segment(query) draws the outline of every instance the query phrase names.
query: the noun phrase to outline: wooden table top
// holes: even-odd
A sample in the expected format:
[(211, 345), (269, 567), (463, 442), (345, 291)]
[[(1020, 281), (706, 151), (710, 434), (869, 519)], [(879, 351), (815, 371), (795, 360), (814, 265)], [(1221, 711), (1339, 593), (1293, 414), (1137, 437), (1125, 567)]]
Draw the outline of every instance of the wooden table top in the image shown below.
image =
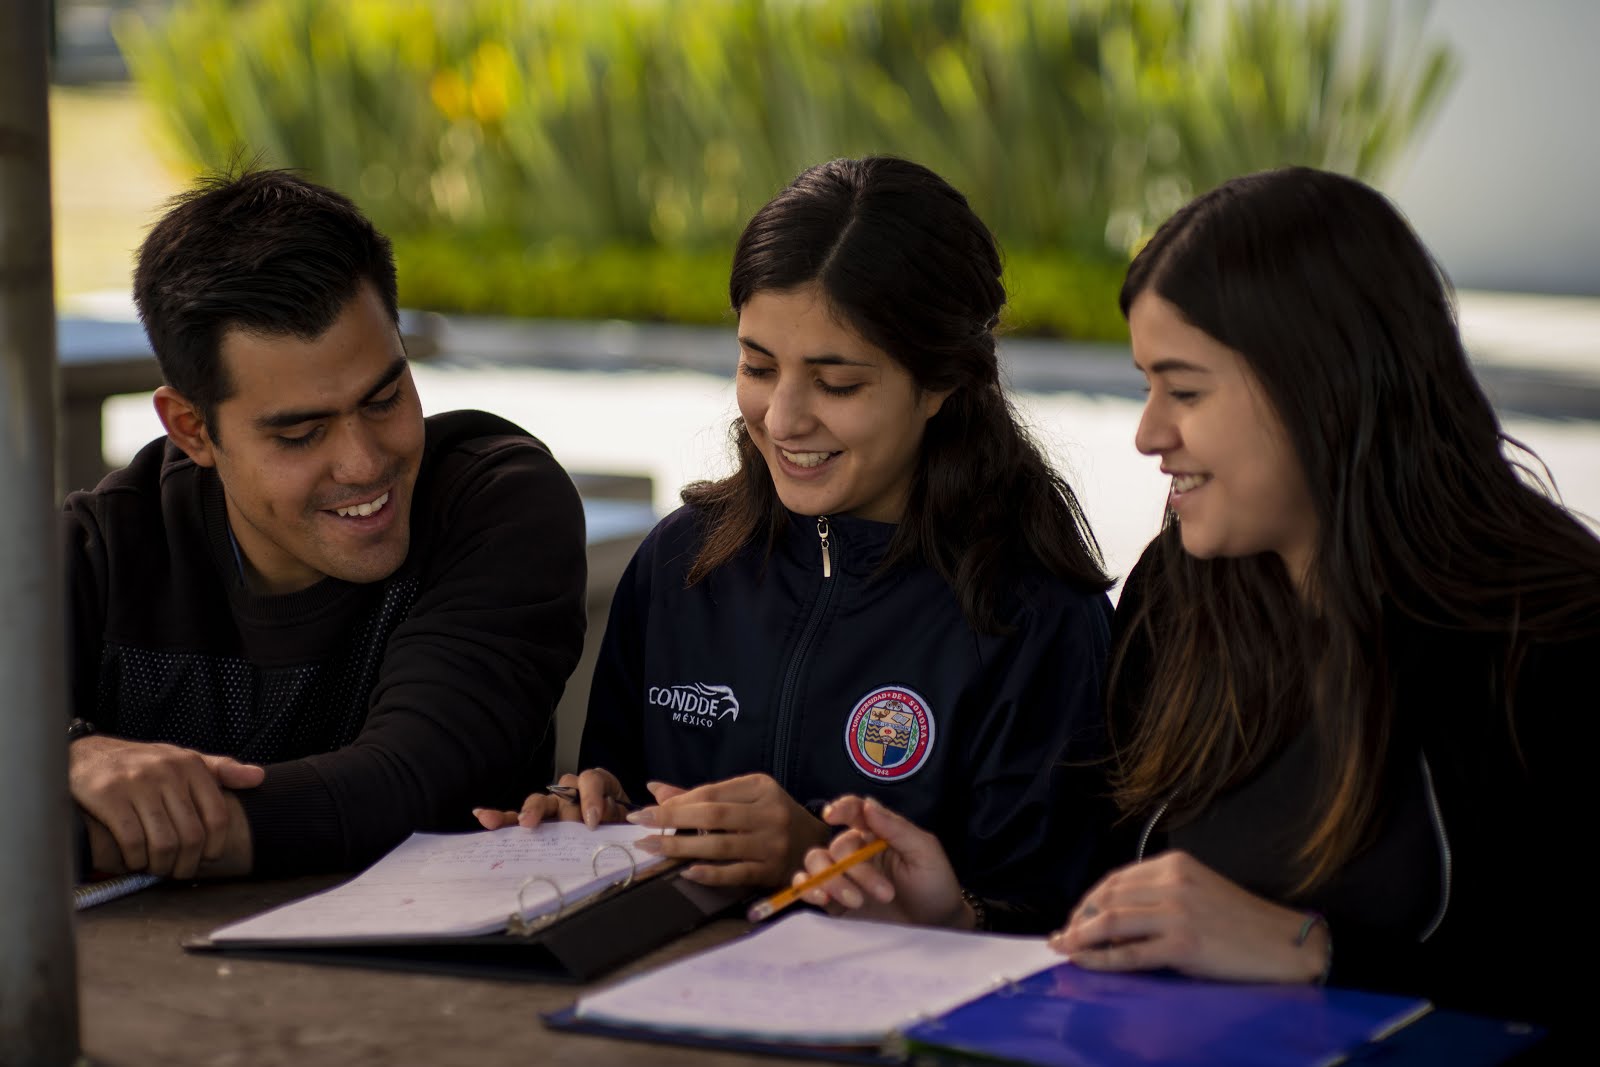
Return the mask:
[[(628, 1065), (732, 1067), (816, 1062), (615, 1040), (548, 1030), (538, 1014), (567, 1006), (588, 987), (473, 979), (185, 953), (179, 945), (223, 924), (330, 886), (337, 879), (313, 877), (273, 881), (159, 886), (80, 913), (77, 927), (82, 1046), (92, 1063), (114, 1067), (205, 1065), (209, 1067), (300, 1067), (416, 1064), (471, 1067), (554, 1065), (593, 1067)], [(724, 941), (748, 928), (742, 921), (720, 920), (602, 980), (598, 985)]]

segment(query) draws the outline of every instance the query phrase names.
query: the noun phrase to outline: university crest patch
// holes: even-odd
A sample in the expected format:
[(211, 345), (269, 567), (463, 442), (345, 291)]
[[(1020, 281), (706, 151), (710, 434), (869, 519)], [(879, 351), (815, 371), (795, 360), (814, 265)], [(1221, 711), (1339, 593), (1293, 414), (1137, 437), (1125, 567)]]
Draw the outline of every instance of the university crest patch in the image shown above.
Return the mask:
[(863, 774), (876, 780), (893, 781), (909, 777), (923, 766), (931, 752), (935, 737), (935, 722), (927, 702), (917, 693), (904, 687), (890, 686), (872, 690), (857, 703), (847, 720), (845, 731), (845, 747), (854, 766)]

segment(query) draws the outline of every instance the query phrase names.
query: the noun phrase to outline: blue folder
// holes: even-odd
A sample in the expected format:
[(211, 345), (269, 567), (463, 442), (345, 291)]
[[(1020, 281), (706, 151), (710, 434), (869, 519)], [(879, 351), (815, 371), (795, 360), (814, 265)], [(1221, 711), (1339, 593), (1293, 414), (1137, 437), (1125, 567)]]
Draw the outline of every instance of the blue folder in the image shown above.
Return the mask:
[(647, 1042), (863, 1064), (1011, 1064), (1032, 1067), (1139, 1067), (1154, 1064), (1194, 1067), (1316, 1067), (1345, 1061), (1360, 1067), (1482, 1067), (1499, 1064), (1536, 1044), (1545, 1032), (1538, 1027), (1431, 1009), (1427, 1000), (1344, 989), (1291, 985), (1252, 985), (1198, 981), (1171, 974), (1092, 973), (1064, 963), (890, 1036), (882, 1047), (807, 1046), (614, 1025), (583, 1019), (571, 1008), (542, 1016), (551, 1028)]
[(1538, 1029), (1451, 1013), (1432, 1013), (1427, 1000), (1351, 990), (1301, 985), (1251, 985), (1197, 981), (1170, 974), (1100, 973), (1060, 964), (903, 1032), (911, 1060), (939, 1062), (993, 1061), (1048, 1067), (1136, 1067), (1147, 1063), (1184, 1067), (1315, 1067), (1348, 1059), (1376, 1064), (1497, 1063), (1538, 1041)]

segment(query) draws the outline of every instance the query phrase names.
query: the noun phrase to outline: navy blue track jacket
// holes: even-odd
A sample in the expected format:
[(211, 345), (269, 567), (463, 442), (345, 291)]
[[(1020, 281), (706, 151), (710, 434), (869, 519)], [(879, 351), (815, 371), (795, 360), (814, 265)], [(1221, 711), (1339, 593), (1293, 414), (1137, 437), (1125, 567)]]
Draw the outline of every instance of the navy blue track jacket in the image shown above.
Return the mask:
[(964, 887), (989, 901), (996, 927), (1042, 929), (1057, 925), (1100, 869), (1103, 830), (1111, 817), (1098, 767), (1081, 766), (1103, 755), (1102, 678), (1108, 656), (1110, 605), (1104, 594), (1080, 591), (1042, 572), (1019, 584), (1007, 612), (1011, 633), (980, 635), (967, 624), (953, 590), (926, 565), (902, 565), (875, 576), (896, 527), (849, 517), (830, 518), (826, 572), (818, 519), (791, 514), (785, 535), (770, 559), (755, 545), (690, 589), (684, 580), (701, 544), (703, 515), (683, 507), (662, 521), (642, 543), (618, 586), (593, 680), (579, 762), (612, 770), (632, 798), (644, 798), (647, 779), (687, 787), (765, 771), (811, 810), (843, 793), (870, 795), (939, 836)]

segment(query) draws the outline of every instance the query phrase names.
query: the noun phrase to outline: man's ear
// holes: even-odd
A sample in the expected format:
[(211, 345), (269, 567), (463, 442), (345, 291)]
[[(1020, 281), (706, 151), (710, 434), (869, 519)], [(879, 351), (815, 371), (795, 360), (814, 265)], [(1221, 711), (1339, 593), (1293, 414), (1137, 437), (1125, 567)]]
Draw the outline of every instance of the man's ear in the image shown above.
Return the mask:
[(170, 386), (163, 385), (154, 392), (153, 401), (156, 412), (170, 439), (199, 466), (215, 467), (215, 446), (203, 417), (196, 406)]

